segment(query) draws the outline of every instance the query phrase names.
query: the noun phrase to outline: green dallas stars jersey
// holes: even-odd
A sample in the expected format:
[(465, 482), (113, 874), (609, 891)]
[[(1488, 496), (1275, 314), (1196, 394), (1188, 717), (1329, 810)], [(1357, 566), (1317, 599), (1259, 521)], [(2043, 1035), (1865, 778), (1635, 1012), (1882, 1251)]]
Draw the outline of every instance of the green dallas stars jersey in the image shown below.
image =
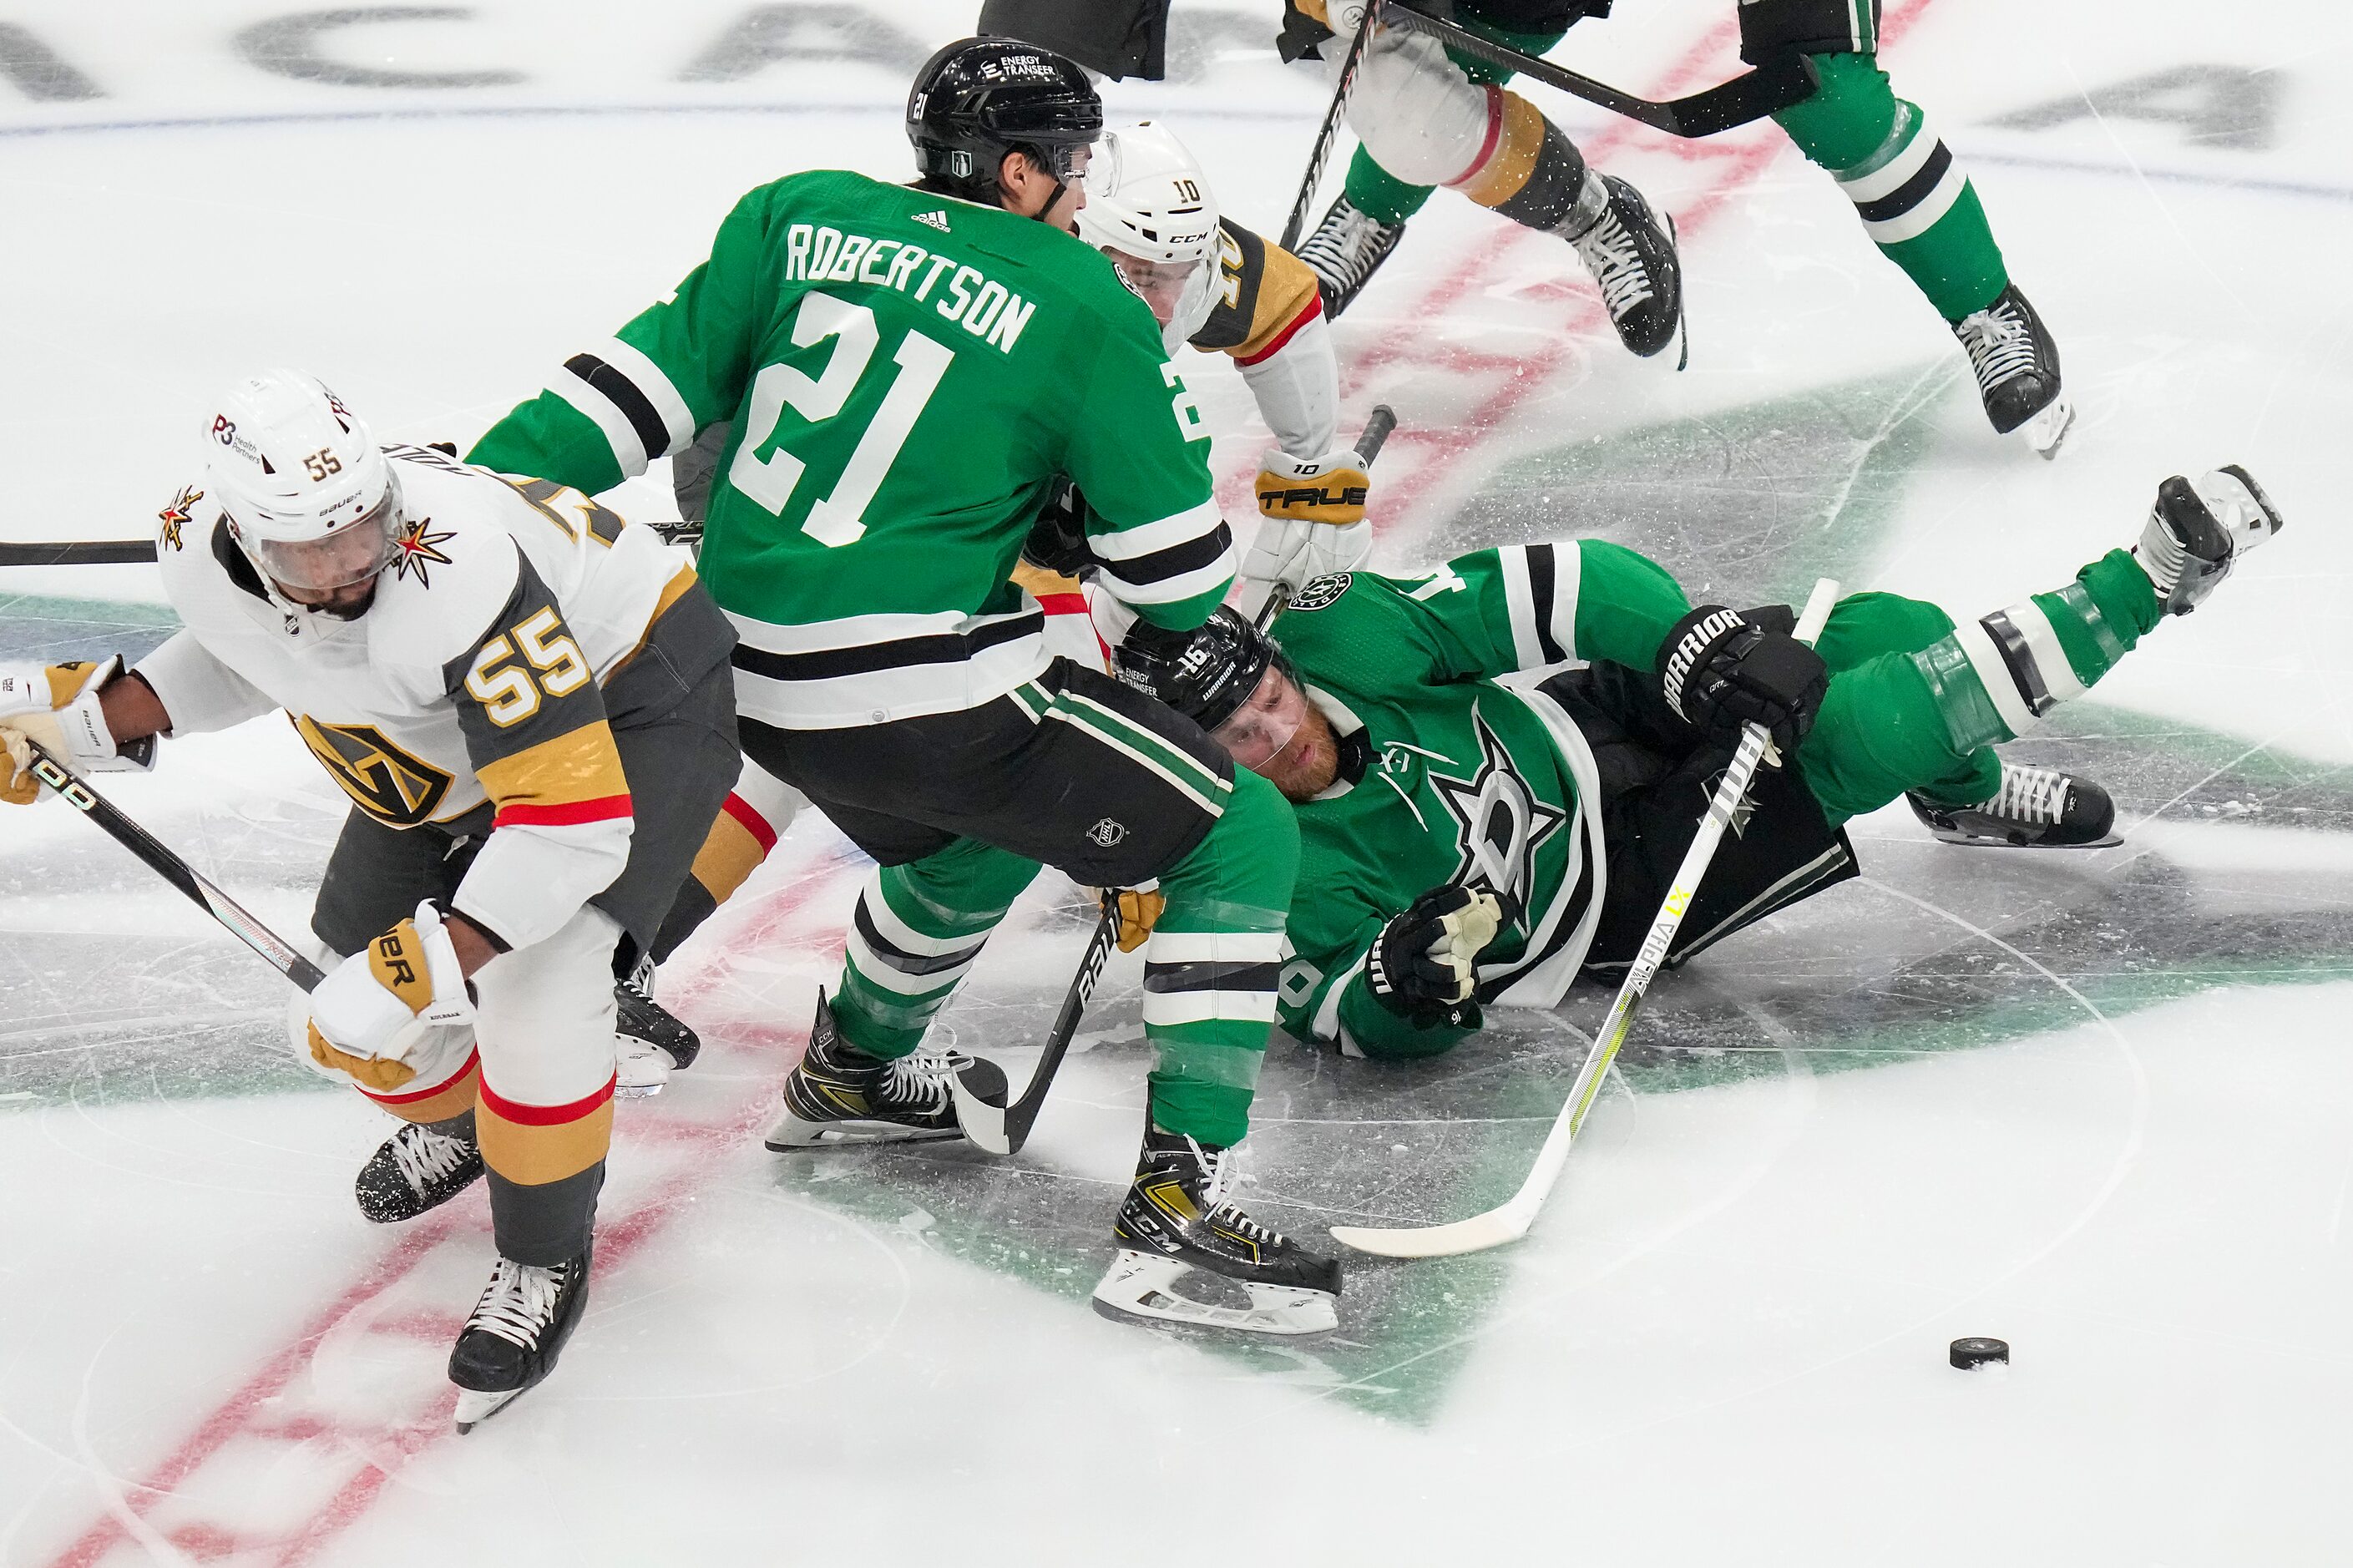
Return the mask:
[(721, 423), (733, 426), (711, 491), (700, 568), (708, 589), (737, 625), (738, 708), (748, 716), (790, 729), (859, 725), (976, 707), (1041, 674), (1047, 663), (1038, 605), (1007, 580), (1050, 479), (1067, 473), (1086, 494), (1105, 586), (1155, 621), (1178, 630), (1198, 625), (1224, 595), (1235, 563), (1230, 537), (1211, 497), (1207, 429), (1162, 348), (1156, 322), (1098, 253), (1064, 231), (1001, 211), (836, 170), (791, 175), (746, 195), (723, 224), (708, 260), (617, 336), (569, 359), (546, 393), (519, 406), (476, 444), (470, 461), (599, 492)]
[(1666, 633), (1690, 605), (1663, 568), (1617, 544), (1586, 542), (1495, 548), (1458, 558), (1425, 580), (1398, 579), (1361, 572), (1317, 579), (1296, 595), (1275, 629), (1304, 685), (1365, 770), (1298, 808), (1303, 857), (1287, 931), (1293, 955), (1280, 979), (1281, 1020), (1295, 1037), (1339, 1042), (1345, 1051), (1377, 1039), (1394, 1055), (1445, 1048), (1464, 1030), (1417, 1030), (1376, 1002), (1361, 976), (1381, 926), (1428, 889), (1451, 882), (1510, 892), (1527, 911), (1521, 925), (1498, 936), (1479, 970), (1482, 997), (1539, 1005), (1557, 1001), (1583, 960), (1606, 889), (1599, 825), (1582, 805), (1599, 791), (1590, 751), (1565, 711), (1535, 688), (1551, 665), (1604, 658), (1648, 669)]

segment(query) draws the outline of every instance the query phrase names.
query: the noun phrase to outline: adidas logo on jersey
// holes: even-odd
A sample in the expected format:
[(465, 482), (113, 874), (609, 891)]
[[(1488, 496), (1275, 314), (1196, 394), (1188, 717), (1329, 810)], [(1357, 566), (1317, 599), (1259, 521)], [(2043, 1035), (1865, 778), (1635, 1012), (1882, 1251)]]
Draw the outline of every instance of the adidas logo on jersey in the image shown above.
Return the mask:
[(930, 212), (915, 215), (912, 221), (926, 225), (944, 232), (949, 232), (949, 224), (944, 209), (935, 209)]

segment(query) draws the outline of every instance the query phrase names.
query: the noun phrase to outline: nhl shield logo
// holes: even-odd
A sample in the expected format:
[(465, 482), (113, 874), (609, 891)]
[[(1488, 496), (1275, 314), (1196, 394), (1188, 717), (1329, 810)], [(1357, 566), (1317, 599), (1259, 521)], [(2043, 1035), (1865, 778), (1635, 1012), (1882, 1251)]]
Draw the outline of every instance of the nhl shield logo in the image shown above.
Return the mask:
[(1125, 826), (1107, 816), (1095, 823), (1085, 835), (1097, 847), (1107, 849), (1114, 847), (1124, 839), (1128, 832)]

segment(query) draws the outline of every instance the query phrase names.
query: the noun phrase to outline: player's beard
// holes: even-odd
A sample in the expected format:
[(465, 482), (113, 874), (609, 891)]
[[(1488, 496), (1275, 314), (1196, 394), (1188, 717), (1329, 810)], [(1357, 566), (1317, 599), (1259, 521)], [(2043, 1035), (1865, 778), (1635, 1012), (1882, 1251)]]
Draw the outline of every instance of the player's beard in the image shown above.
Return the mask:
[(1337, 775), (1339, 759), (1337, 741), (1325, 716), (1311, 700), (1297, 731), (1276, 756), (1258, 771), (1293, 803), (1313, 800), (1332, 785)]

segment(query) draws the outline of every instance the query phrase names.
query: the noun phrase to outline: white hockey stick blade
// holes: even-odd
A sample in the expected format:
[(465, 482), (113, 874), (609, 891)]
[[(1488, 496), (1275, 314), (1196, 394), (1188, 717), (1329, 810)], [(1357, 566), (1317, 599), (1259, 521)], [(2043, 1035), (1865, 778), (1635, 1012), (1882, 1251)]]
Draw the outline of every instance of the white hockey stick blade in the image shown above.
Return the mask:
[(959, 1075), (951, 1074), (950, 1088), (959, 1123), (966, 1139), (985, 1152), (1000, 1156), (1009, 1154), (1012, 1149), (1007, 1129), (1007, 1107), (989, 1104), (966, 1088)]
[(1402, 1258), (1422, 1258), (1460, 1255), (1489, 1249), (1522, 1238), (1529, 1228), (1536, 1210), (1515, 1198), (1503, 1206), (1466, 1219), (1425, 1228), (1331, 1227), (1330, 1235), (1342, 1244), (1368, 1254)]

